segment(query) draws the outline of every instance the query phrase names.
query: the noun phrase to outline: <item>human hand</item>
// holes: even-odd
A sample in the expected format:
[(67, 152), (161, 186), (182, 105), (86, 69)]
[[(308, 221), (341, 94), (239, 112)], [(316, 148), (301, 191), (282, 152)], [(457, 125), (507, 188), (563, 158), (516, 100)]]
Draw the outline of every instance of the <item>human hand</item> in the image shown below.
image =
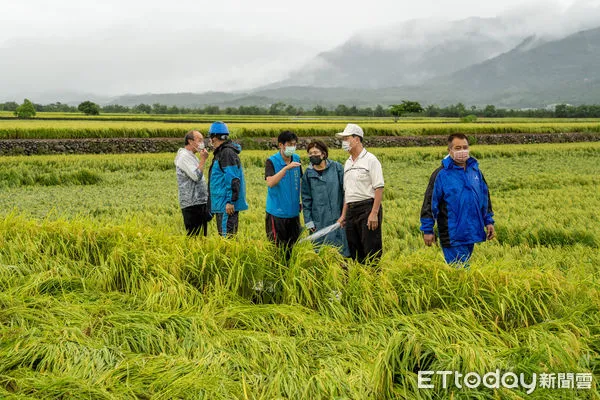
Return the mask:
[(435, 241), (435, 235), (433, 234), (424, 234), (423, 237), (425, 245), (430, 246), (432, 246)]
[(301, 163), (299, 162), (295, 162), (293, 161), (286, 165), (285, 169), (286, 171), (297, 167), (301, 167)]
[(486, 226), (487, 238), (487, 240), (491, 240), (496, 237), (495, 233), (495, 229), (493, 224), (490, 224)]
[(234, 214), (235, 210), (235, 208), (233, 204), (228, 203), (227, 205), (226, 203), (226, 212), (229, 216), (230, 215)]
[(344, 227), (346, 222), (345, 219), (345, 215), (343, 215), (336, 221), (341, 225), (339, 226)]
[(367, 224), (369, 230), (376, 230), (378, 226), (378, 213), (371, 212), (369, 215), (368, 219)]

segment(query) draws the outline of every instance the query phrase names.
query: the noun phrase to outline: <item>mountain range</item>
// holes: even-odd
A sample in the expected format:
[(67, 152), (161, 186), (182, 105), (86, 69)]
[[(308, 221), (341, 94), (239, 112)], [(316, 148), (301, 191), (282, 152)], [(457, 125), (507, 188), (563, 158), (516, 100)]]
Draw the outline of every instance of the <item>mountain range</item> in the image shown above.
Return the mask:
[(165, 103), (183, 106), (216, 105), (222, 106), (267, 105), (280, 101), (298, 106), (309, 107), (319, 104), (330, 106), (341, 104), (362, 106), (387, 105), (399, 102), (404, 99), (416, 100), (426, 104), (446, 105), (461, 102), (471, 105), (493, 104), (504, 107), (540, 107), (558, 103), (581, 104), (600, 103), (600, 27), (575, 33), (556, 40), (549, 40), (535, 36), (519, 37), (515, 35), (500, 40), (471, 25), (469, 29), (463, 29), (459, 35), (459, 40), (433, 41), (425, 48), (370, 48), (357, 40), (352, 40), (329, 52), (320, 54), (306, 67), (293, 72), (285, 80), (244, 93), (163, 94), (157, 95), (125, 96), (112, 100), (121, 104)]
[(199, 107), (209, 105), (216, 105), (221, 107), (247, 105), (266, 106), (278, 102), (311, 108), (318, 104), (331, 107), (342, 104), (364, 107), (380, 104), (385, 106), (407, 100), (443, 106), (460, 102), (469, 105), (492, 105), (515, 108), (538, 107), (559, 103), (582, 104), (600, 104), (600, 27), (576, 30), (590, 25), (564, 24), (560, 34), (537, 29), (523, 24), (523, 18), (484, 18), (472, 17), (457, 21), (414, 20), (397, 25), (354, 35), (344, 43), (328, 51), (322, 52), (298, 67), (290, 67), (287, 77), (252, 90), (193, 93), (132, 94), (114, 97), (83, 95), (70, 92), (63, 95), (53, 91), (54, 101), (73, 102), (90, 99), (103, 104), (118, 104), (132, 106), (141, 103)]

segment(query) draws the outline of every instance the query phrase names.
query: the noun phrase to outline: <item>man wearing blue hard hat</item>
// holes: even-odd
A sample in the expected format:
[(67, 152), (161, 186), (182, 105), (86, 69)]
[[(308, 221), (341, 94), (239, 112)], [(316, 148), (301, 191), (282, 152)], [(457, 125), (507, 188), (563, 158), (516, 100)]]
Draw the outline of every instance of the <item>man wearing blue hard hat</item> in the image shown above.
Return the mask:
[(238, 155), (241, 151), (241, 147), (229, 139), (229, 131), (227, 125), (220, 120), (211, 124), (208, 134), (214, 150), (214, 156), (209, 172), (209, 195), (212, 213), (215, 217), (219, 234), (226, 237), (237, 234), (239, 220), (239, 211), (248, 210), (245, 195), (245, 181), (240, 159)]

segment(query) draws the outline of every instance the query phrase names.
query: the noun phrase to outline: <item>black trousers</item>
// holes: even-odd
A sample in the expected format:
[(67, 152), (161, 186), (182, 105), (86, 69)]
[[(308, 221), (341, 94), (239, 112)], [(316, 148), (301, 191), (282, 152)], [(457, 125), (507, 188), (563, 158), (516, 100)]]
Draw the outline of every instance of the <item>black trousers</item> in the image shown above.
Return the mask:
[(265, 223), (266, 233), (269, 240), (275, 243), (275, 245), (284, 249), (286, 259), (289, 260), (293, 246), (297, 241), (301, 233), (301, 228), (299, 216), (291, 218), (282, 218), (276, 217), (266, 212), (266, 219)]
[(383, 212), (383, 208), (381, 205), (378, 215), (378, 227), (374, 230), (369, 230), (367, 225), (368, 217), (371, 212), (374, 199), (362, 201), (348, 204), (347, 208), (345, 229), (351, 258), (362, 263), (369, 261), (378, 262), (382, 254), (382, 233), (381, 229)]
[(234, 213), (230, 215), (226, 213), (216, 213), (216, 222), (219, 235), (226, 237), (230, 237), (236, 234), (238, 230), (239, 222), (239, 211), (235, 211)]
[(186, 230), (188, 236), (195, 236), (199, 234), (202, 229), (203, 231), (203, 235), (207, 237), (207, 228), (208, 222), (211, 218), (208, 208), (207, 204), (201, 204), (188, 207), (182, 209), (182, 213)]

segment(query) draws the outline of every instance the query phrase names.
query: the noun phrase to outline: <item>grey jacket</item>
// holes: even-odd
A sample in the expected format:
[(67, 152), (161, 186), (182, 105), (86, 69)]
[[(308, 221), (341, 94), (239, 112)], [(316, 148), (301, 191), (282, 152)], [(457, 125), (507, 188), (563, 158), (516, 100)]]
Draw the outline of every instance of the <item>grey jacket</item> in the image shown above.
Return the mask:
[(182, 209), (188, 207), (197, 205), (206, 204), (208, 200), (208, 190), (206, 181), (201, 170), (198, 169), (199, 161), (193, 152), (184, 148), (180, 148), (175, 158), (176, 173), (177, 177), (178, 185), (179, 202)]

